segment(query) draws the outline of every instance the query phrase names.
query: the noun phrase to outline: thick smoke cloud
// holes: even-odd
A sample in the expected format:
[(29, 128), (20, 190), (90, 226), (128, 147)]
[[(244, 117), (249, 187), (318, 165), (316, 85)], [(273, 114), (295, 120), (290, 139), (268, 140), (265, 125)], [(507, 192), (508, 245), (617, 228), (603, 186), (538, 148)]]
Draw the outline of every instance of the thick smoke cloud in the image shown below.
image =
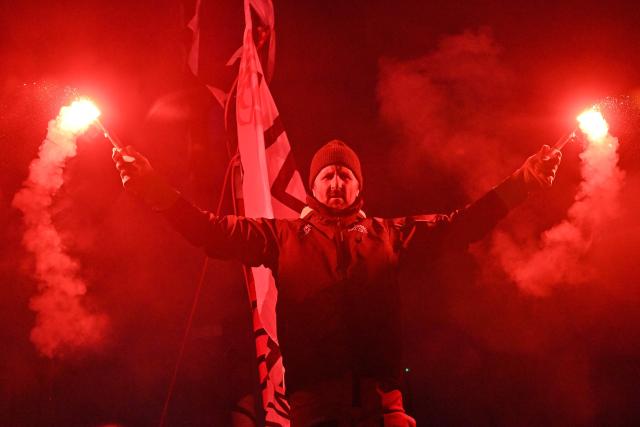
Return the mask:
[(575, 197), (575, 203), (569, 208), (566, 219), (543, 233), (540, 243), (518, 244), (505, 232), (495, 234), (493, 251), (510, 277), (523, 291), (536, 295), (547, 295), (552, 288), (564, 283), (579, 284), (595, 278), (596, 272), (592, 271), (588, 259), (589, 251), (594, 240), (605, 233), (620, 210), (618, 197), (623, 181), (624, 175), (618, 167), (618, 139), (608, 135), (604, 141), (588, 143), (586, 149), (580, 154), (582, 182)]
[[(404, 166), (399, 172), (407, 181), (419, 170), (429, 166), (437, 174), (446, 174), (463, 188), (470, 200), (477, 197), (499, 182), (523, 160), (523, 147), (513, 144), (512, 134), (527, 135), (527, 122), (522, 120), (515, 106), (516, 80), (510, 66), (501, 58), (501, 50), (487, 28), (442, 38), (435, 50), (417, 59), (405, 61), (385, 60), (381, 62), (378, 89), (381, 117), (402, 135), (402, 141), (397, 146)], [(504, 271), (525, 292), (544, 296), (556, 283), (577, 283), (592, 279), (595, 273), (587, 261), (589, 249), (606, 224), (617, 212), (617, 198), (624, 174), (617, 168), (617, 140), (611, 136), (604, 144), (590, 144), (580, 156), (582, 181), (574, 202), (566, 214), (567, 218), (538, 236), (538, 226), (521, 221), (494, 233), (492, 254), (480, 254), (481, 262), (491, 264), (494, 255)], [(406, 156), (407, 151), (418, 155)]]
[(36, 323), (30, 334), (31, 340), (40, 352), (47, 357), (64, 357), (67, 353), (82, 349), (89, 349), (102, 346), (107, 328), (108, 320), (105, 315), (94, 313), (84, 305), (83, 298), (87, 291), (87, 285), (80, 275), (80, 266), (77, 260), (68, 254), (63, 240), (54, 223), (55, 196), (64, 183), (64, 168), (66, 160), (76, 155), (76, 134), (61, 128), (61, 114), (56, 119), (49, 122), (47, 136), (39, 148), (38, 157), (31, 162), (29, 169), (29, 175), (22, 188), (13, 198), (13, 206), (22, 211), (25, 229), (22, 242), (24, 246), (34, 257), (34, 276), (38, 283), (38, 293), (30, 300), (30, 308), (36, 312)]

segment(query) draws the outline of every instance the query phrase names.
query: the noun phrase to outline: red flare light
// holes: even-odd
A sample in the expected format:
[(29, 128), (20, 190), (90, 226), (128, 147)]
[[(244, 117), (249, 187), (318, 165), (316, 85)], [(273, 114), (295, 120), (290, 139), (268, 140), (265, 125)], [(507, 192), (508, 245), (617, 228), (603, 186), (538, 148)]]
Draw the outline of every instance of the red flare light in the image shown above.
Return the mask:
[(580, 114), (577, 118), (580, 130), (584, 133), (589, 141), (597, 143), (602, 143), (608, 134), (609, 128), (608, 123), (600, 112), (594, 109), (589, 109)]
[(59, 118), (59, 128), (64, 131), (76, 134), (83, 132), (99, 117), (101, 113), (97, 106), (90, 100), (85, 98), (84, 98), (73, 101), (70, 105), (61, 108)]

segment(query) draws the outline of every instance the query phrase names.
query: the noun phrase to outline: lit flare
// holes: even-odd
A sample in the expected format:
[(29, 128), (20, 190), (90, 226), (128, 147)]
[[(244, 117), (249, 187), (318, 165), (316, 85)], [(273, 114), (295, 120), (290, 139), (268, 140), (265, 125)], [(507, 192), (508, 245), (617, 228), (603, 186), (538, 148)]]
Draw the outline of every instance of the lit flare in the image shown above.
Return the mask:
[(89, 126), (97, 120), (101, 113), (97, 106), (90, 100), (85, 98), (81, 98), (72, 102), (70, 105), (62, 107), (59, 117), (59, 128), (67, 132), (78, 134), (87, 130)]
[(608, 134), (609, 130), (608, 124), (601, 113), (594, 109), (589, 109), (580, 114), (577, 118), (580, 130), (584, 133), (590, 142), (599, 143), (603, 142)]

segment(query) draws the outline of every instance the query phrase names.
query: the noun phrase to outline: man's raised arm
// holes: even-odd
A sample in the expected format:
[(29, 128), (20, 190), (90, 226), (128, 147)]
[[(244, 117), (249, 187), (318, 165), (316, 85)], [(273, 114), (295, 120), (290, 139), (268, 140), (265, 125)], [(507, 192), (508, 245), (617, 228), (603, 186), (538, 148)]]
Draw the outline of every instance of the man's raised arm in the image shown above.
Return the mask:
[(512, 209), (524, 201), (529, 194), (551, 186), (553, 182), (561, 160), (561, 152), (544, 144), (539, 151), (531, 156), (510, 176), (479, 199), (463, 208), (446, 215), (440, 214), (415, 216), (404, 219), (401, 224), (401, 237), (405, 248), (411, 245), (421, 244), (413, 240), (432, 242), (438, 240), (447, 245), (458, 246), (465, 246), (470, 243), (482, 239)]
[(199, 209), (185, 199), (154, 170), (147, 158), (129, 146), (122, 150), (113, 149), (112, 157), (120, 174), (124, 188), (142, 200), (155, 211), (161, 213), (191, 244), (203, 248), (210, 257), (221, 259), (236, 259), (247, 265), (272, 267), (276, 265), (278, 254), (277, 234), (275, 220), (271, 219), (254, 219), (231, 215), (219, 216)]

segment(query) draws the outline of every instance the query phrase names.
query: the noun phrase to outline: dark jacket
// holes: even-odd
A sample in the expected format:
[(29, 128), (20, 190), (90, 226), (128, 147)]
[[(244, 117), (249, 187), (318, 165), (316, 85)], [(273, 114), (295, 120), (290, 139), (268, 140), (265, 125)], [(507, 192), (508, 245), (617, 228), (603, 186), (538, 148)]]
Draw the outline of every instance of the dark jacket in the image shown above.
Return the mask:
[(279, 341), (287, 374), (288, 392), (296, 391), (319, 380), (340, 377), (349, 371), (357, 376), (375, 378), (393, 387), (401, 372), (400, 330), (400, 309), (397, 276), (399, 263), (407, 249), (415, 246), (430, 247), (443, 243), (463, 246), (484, 236), (508, 211), (510, 206), (516, 204), (527, 195), (520, 179), (510, 178), (475, 202), (450, 214), (421, 215), (390, 219), (367, 217), (360, 211), (347, 216), (335, 216), (307, 209), (299, 219), (255, 219), (236, 216), (216, 216), (198, 209), (182, 198), (164, 214), (172, 224), (192, 243), (203, 248), (209, 256), (221, 259), (236, 259), (249, 266), (265, 266), (272, 270), (278, 290), (277, 315)]

